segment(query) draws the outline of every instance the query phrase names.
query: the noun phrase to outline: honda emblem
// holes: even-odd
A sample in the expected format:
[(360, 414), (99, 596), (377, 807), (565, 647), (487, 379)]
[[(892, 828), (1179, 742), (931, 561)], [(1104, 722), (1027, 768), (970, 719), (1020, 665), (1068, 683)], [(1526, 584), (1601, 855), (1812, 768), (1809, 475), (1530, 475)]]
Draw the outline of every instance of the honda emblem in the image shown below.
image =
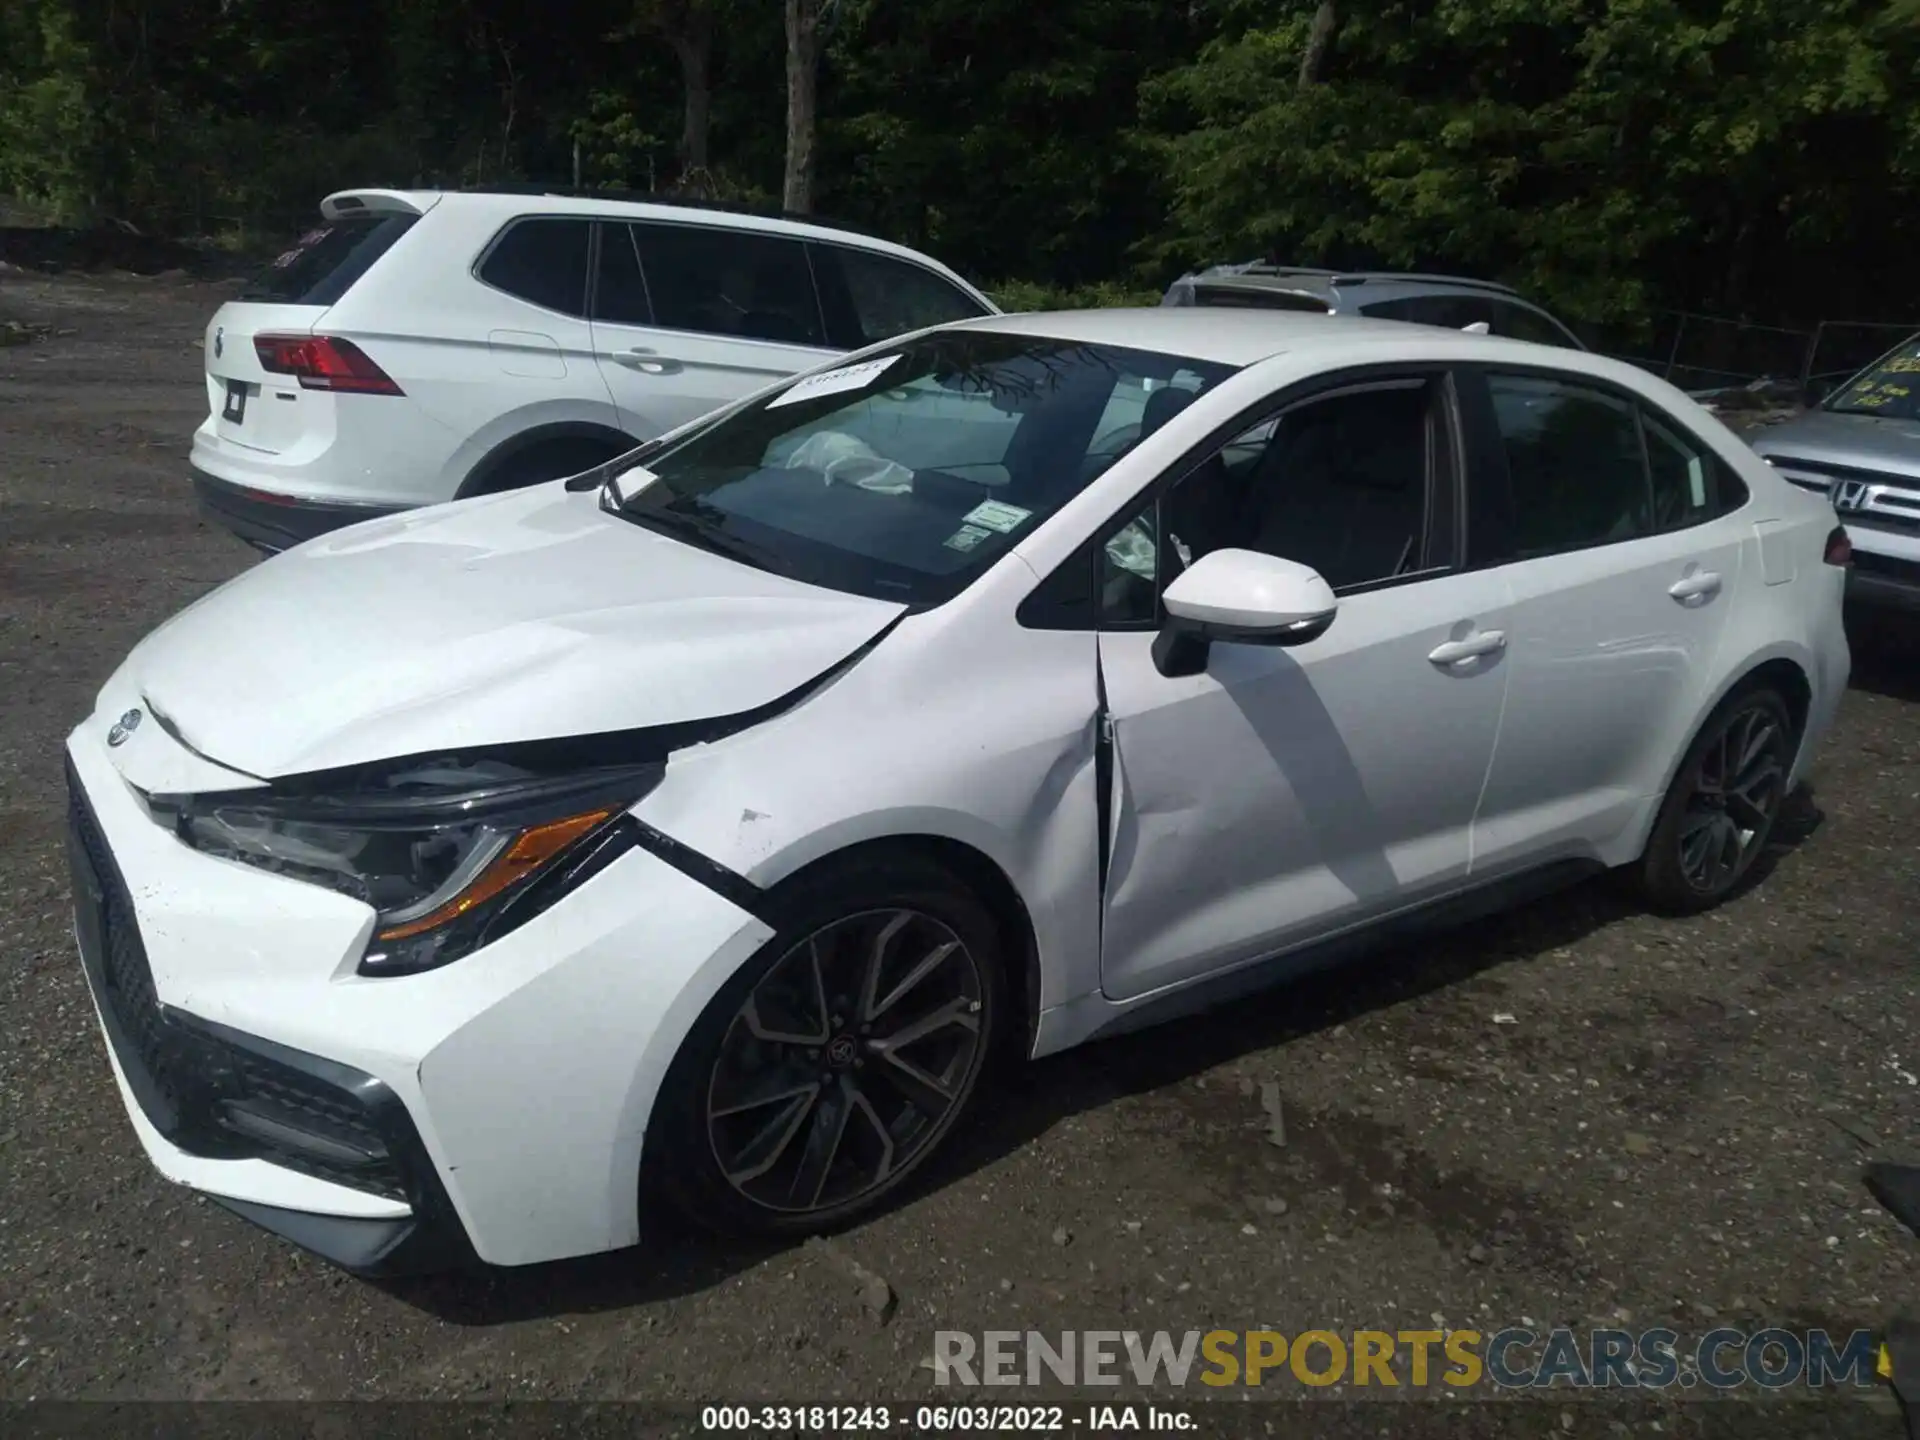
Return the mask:
[(1833, 503), (1837, 512), (1847, 513), (1858, 511), (1864, 508), (1867, 499), (1868, 483), (1863, 481), (1842, 481), (1836, 485), (1833, 495)]

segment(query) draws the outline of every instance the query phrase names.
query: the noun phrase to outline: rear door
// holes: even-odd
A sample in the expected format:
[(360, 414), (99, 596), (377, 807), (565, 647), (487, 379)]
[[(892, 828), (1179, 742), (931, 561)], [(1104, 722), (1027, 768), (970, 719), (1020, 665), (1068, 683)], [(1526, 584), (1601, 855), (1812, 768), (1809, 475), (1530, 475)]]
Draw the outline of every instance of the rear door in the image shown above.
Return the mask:
[(204, 336), (204, 362), (211, 422), (221, 442), (270, 455), (286, 450), (313, 426), (309, 410), (330, 405), (333, 397), (322, 392), (304, 391), (287, 376), (266, 373), (252, 343), (261, 334), (309, 334), (329, 308), (420, 219), (421, 210), (406, 197), (384, 196), (355, 213), (339, 213), (304, 234), (213, 316)]
[(840, 352), (830, 341), (804, 242), (782, 236), (708, 226), (604, 221), (598, 223), (592, 322), (593, 350), (625, 430), (643, 440), (696, 418), (780, 378), (811, 368)]
[(1748, 525), (1724, 514), (1740, 497), (1724, 466), (1677, 421), (1624, 394), (1575, 376), (1493, 368), (1464, 375), (1475, 525), (1468, 542), (1480, 562), (1498, 564), (1512, 592), (1511, 671), (1498, 749), (1475, 827), (1476, 868), (1556, 858), (1591, 858), (1641, 816), (1646, 798), (1657, 793), (1698, 709), (1738, 586)]

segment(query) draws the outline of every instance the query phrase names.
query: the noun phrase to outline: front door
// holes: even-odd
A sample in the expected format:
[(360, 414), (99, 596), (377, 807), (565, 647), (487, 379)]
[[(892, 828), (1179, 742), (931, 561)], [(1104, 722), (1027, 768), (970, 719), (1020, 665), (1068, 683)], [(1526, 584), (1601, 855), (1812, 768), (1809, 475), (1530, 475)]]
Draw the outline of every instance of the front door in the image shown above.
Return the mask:
[[(1132, 998), (1303, 944), (1463, 885), (1472, 862), (1472, 820), (1495, 750), (1507, 677), (1508, 590), (1501, 572), (1455, 569), (1450, 389), (1442, 375), (1381, 378), (1293, 405), (1207, 458), (1107, 542), (1099, 664), (1112, 754), (1109, 852), (1102, 945), (1103, 990), (1114, 999)], [(1259, 549), (1313, 566), (1334, 586), (1341, 607), (1330, 631), (1297, 649), (1215, 643), (1203, 674), (1165, 678), (1152, 661), (1158, 583), (1215, 548)]]

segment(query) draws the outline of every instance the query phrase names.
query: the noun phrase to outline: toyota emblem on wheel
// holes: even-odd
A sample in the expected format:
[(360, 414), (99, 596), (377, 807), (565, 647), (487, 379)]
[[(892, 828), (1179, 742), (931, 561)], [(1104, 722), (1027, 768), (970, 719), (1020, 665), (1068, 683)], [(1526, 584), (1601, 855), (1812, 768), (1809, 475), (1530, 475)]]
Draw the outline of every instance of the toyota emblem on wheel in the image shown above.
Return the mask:
[(140, 724), (142, 717), (142, 710), (135, 708), (127, 711), (113, 724), (108, 733), (107, 744), (111, 747), (117, 747), (123, 744)]

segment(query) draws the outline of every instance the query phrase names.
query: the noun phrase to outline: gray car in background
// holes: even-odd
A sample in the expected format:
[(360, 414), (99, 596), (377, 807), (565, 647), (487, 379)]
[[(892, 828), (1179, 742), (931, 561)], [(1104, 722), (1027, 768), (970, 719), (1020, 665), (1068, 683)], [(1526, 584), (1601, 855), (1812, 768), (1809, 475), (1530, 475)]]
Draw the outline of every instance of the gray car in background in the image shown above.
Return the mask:
[(1870, 604), (1920, 611), (1920, 335), (1913, 336), (1866, 367), (1816, 408), (1750, 437), (1755, 450), (1792, 483), (1830, 496), (1854, 548), (1848, 597)]
[(1491, 333), (1530, 342), (1576, 349), (1587, 349), (1564, 324), (1522, 298), (1510, 287), (1477, 279), (1397, 272), (1345, 271), (1254, 262), (1214, 266), (1177, 279), (1163, 297), (1162, 306), (1219, 306), (1292, 310), (1397, 320), (1459, 330), (1483, 326)]

